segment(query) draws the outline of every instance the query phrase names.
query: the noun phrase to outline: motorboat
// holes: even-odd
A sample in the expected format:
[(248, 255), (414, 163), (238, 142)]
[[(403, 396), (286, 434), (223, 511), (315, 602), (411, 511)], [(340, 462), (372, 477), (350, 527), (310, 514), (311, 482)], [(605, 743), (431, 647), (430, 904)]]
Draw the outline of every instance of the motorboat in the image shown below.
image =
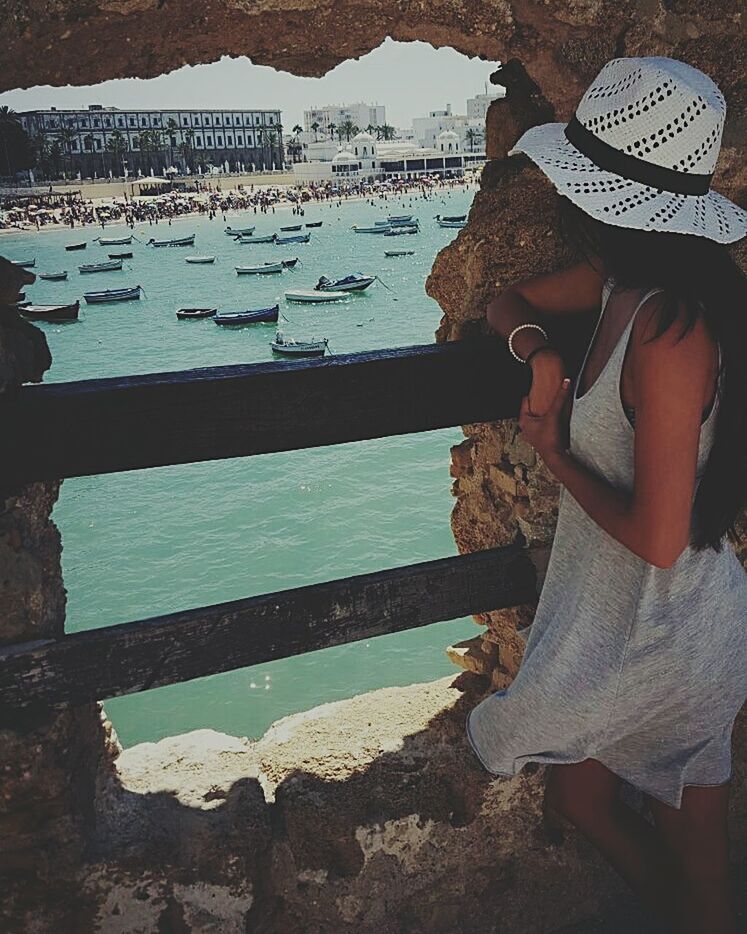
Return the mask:
[(67, 270), (63, 271), (48, 273), (39, 273), (38, 276), (40, 279), (48, 281), (62, 281), (67, 279), (68, 275)]
[(200, 255), (196, 256), (185, 257), (185, 261), (189, 264), (213, 264), (216, 259), (216, 255)]
[(298, 225), (285, 226), (281, 226), (279, 230), (288, 232), (291, 231), (298, 231), (302, 229), (302, 224), (296, 224)]
[(70, 321), (78, 319), (79, 307), (79, 301), (73, 303), (65, 304), (25, 304), (18, 307), (19, 313), (24, 317), (30, 320), (61, 321)]
[(105, 262), (93, 264), (86, 264), (79, 266), (79, 272), (84, 274), (93, 273), (122, 270), (123, 266), (122, 259), (118, 259)]
[(147, 244), (156, 247), (173, 247), (190, 246), (194, 245), (195, 237), (194, 234), (186, 237), (163, 240), (157, 240), (152, 238), (147, 241)]
[(438, 225), (443, 228), (464, 228), (466, 225), (466, 220), (450, 220), (440, 219), (438, 221)]
[(272, 234), (268, 235), (264, 235), (260, 237), (246, 236), (247, 237), (242, 236), (238, 238), (238, 243), (243, 244), (257, 244), (275, 242), (277, 234)]
[(328, 339), (314, 339), (307, 341), (303, 341), (285, 337), (282, 331), (278, 330), (274, 339), (270, 344), (273, 352), (289, 356), (305, 357), (324, 356), (328, 343)]
[(111, 246), (128, 245), (132, 243), (133, 235), (116, 238), (96, 238), (101, 246)]
[(243, 236), (249, 236), (253, 233), (256, 228), (256, 225), (244, 228), (231, 228), (230, 226), (225, 228), (225, 233), (230, 236), (234, 237)]
[(299, 235), (294, 235), (286, 237), (275, 236), (275, 243), (279, 244), (296, 243), (302, 243), (309, 242), (311, 237), (310, 233)]
[(312, 303), (333, 302), (349, 297), (350, 293), (345, 291), (334, 291), (306, 290), (296, 289), (284, 291), (285, 297), (287, 301), (301, 303)]
[(305, 224), (306, 228), (317, 228), (322, 226), (323, 222), (324, 221), (318, 221), (314, 222), (308, 222)]
[(325, 276), (321, 276), (316, 285), (315, 290), (330, 292), (349, 291), (362, 291), (370, 286), (375, 280), (376, 276), (366, 276), (360, 273), (354, 273), (343, 278), (335, 280), (330, 280)]
[(419, 226), (413, 225), (401, 225), (399, 226), (395, 226), (390, 228), (385, 231), (385, 236), (396, 236), (408, 234), (417, 234), (420, 230)]
[(466, 220), (466, 214), (458, 215), (454, 215), (450, 216), (437, 214), (435, 217), (438, 221), (455, 222), (460, 222)]
[(140, 300), (141, 286), (138, 285), (134, 287), (85, 293), (83, 297), (87, 303), (100, 303), (126, 301), (136, 299)]
[(283, 262), (265, 262), (265, 264), (253, 266), (235, 266), (237, 274), (241, 275), (256, 274), (269, 274), (283, 272)]
[(352, 228), (355, 233), (362, 233), (383, 234), (392, 228), (388, 222), (376, 222), (373, 226), (353, 225)]
[(217, 308), (182, 308), (177, 310), (176, 315), (177, 319), (196, 319), (212, 317), (217, 313)]
[(240, 312), (221, 312), (213, 317), (214, 322), (219, 325), (232, 326), (270, 322), (277, 322), (279, 317), (279, 305), (259, 309), (242, 311)]
[(86, 249), (88, 243), (84, 241), (84, 242), (69, 244), (65, 246), (65, 251), (76, 251)]
[(403, 256), (414, 255), (415, 250), (385, 250), (384, 256), (389, 257), (394, 257)]
[(129, 259), (133, 258), (133, 252), (123, 252), (109, 253), (108, 255), (109, 259)]
[(406, 223), (411, 221), (413, 215), (409, 214), (407, 215), (392, 215), (388, 216), (387, 221), (392, 224), (401, 223)]
[(35, 266), (36, 260), (31, 258), (30, 260), (11, 260), (12, 264), (24, 268), (31, 268)]

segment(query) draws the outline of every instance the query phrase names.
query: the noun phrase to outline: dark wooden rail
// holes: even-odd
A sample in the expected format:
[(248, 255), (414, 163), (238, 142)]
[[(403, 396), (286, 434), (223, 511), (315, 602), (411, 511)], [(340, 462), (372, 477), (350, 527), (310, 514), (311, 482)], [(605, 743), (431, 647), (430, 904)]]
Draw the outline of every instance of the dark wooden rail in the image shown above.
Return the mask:
[(414, 628), (466, 615), (535, 600), (535, 568), (528, 554), (517, 545), (506, 547), (407, 566), (134, 622), (67, 635), (59, 640), (10, 645), (0, 649), (0, 723), (8, 723), (22, 710), (109, 698), (350, 642)]
[(12, 399), (0, 399), (0, 429), (5, 444), (0, 464), (0, 485), (119, 471), (305, 448), (514, 417), (528, 386), (529, 370), (512, 359), (500, 341), (483, 340), (418, 346), (292, 362), (275, 362), (25, 387)]

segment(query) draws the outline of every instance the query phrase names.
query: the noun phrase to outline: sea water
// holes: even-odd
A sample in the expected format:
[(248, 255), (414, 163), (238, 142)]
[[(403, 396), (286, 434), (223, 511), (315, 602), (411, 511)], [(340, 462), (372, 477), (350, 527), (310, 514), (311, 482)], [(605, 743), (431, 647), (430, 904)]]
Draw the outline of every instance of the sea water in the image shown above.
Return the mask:
[[(12, 259), (36, 258), (35, 273), (68, 269), (68, 282), (37, 281), (26, 293), (35, 304), (81, 299), (84, 291), (142, 285), (145, 294), (139, 302), (81, 306), (80, 321), (64, 324), (42, 323), (55, 361), (45, 380), (51, 382), (270, 360), (275, 324), (226, 329), (209, 320), (177, 321), (177, 307), (208, 306), (230, 311), (280, 304), (283, 332), (292, 337), (326, 337), (334, 354), (433, 342), (442, 311), (423, 286), (437, 254), (459, 231), (438, 226), (433, 215), (467, 213), (475, 191), (460, 189), (434, 193), (427, 201), (416, 195), (306, 206), (303, 218), (280, 206), (275, 213), (232, 212), (216, 218), (190, 217), (136, 226), (133, 246), (102, 247), (91, 238), (128, 235), (123, 225), (1, 236), (0, 253)], [(67, 631), (83, 630), (453, 555), (457, 552), (450, 528), (449, 447), (463, 439), (456, 428), (313, 449), (66, 480), (53, 514), (63, 539), (63, 572), (67, 595)], [(380, 687), (430, 680), (457, 671), (444, 653), (447, 644), (477, 634), (472, 619), (460, 619), (344, 645), (107, 701), (106, 708), (124, 746), (202, 727), (255, 738), (281, 716)], [(341, 277), (352, 272), (378, 275), (379, 280), (361, 295), (330, 305), (293, 305), (283, 299), (285, 288), (312, 288), (320, 276)], [(224, 234), (225, 226), (256, 226), (255, 236), (278, 231), (280, 226), (321, 220), (307, 244), (241, 246)], [(352, 224), (369, 225), (390, 213), (413, 213), (421, 222), (420, 234), (391, 237), (353, 233)], [(279, 275), (238, 276), (233, 267), (298, 256), (299, 264)], [(106, 253), (133, 249), (121, 272), (79, 275), (77, 265), (106, 259)], [(153, 248), (144, 241), (196, 234), (194, 248)], [(215, 265), (188, 265), (185, 255), (216, 254)], [(65, 252), (65, 243), (88, 240), (86, 251)], [(389, 249), (415, 250), (414, 256), (385, 258)]]

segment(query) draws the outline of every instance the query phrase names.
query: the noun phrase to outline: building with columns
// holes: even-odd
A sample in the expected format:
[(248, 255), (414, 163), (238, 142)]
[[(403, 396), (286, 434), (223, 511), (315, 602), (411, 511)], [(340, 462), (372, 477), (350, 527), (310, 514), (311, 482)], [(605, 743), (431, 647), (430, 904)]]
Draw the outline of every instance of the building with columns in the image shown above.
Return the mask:
[(43, 139), (48, 147), (57, 141), (61, 146), (65, 163), (76, 173), (86, 176), (116, 174), (160, 174), (171, 165), (195, 171), (201, 166), (228, 164), (231, 171), (282, 167), (284, 162), (281, 116), (280, 110), (155, 110), (149, 109), (125, 110), (93, 104), (82, 110), (55, 109), (30, 111), (17, 114), (21, 124), (33, 141)]

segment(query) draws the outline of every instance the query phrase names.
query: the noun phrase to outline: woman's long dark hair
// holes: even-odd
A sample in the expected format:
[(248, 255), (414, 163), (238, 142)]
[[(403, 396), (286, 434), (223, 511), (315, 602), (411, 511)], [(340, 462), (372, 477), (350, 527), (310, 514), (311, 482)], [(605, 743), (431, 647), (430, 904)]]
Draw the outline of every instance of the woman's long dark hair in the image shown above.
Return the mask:
[(709, 547), (721, 552), (726, 534), (736, 541), (736, 519), (747, 503), (747, 278), (731, 257), (726, 246), (697, 235), (638, 230), (605, 224), (592, 218), (563, 196), (558, 196), (559, 224), (562, 236), (571, 248), (595, 265), (602, 260), (604, 276), (612, 276), (622, 288), (661, 287), (664, 291), (664, 301), (656, 335), (660, 336), (674, 323), (680, 306), (686, 308), (686, 321), (681, 337), (690, 332), (700, 314), (721, 349), (720, 394), (714, 442), (694, 501), (694, 530), (692, 545), (697, 551)]

